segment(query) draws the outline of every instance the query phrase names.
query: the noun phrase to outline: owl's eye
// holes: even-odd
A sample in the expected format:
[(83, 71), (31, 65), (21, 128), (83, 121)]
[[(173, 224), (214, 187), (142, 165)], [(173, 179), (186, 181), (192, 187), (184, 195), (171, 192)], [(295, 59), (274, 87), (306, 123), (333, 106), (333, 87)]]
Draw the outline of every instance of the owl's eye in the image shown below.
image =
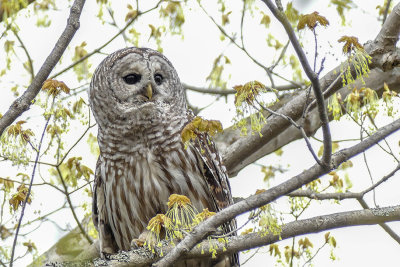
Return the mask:
[(141, 77), (141, 75), (140, 74), (132, 73), (133, 74), (129, 74), (123, 77), (123, 79), (126, 83), (131, 85), (134, 84), (135, 84), (140, 81)]
[(155, 74), (154, 76), (154, 80), (157, 85), (160, 85), (163, 81), (163, 76), (160, 74)]

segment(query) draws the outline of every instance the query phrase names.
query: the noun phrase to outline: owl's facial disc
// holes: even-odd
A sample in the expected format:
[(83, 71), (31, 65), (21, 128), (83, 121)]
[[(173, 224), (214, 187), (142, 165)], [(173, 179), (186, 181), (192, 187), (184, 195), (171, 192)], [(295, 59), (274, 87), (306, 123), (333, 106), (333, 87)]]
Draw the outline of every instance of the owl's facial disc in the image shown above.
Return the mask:
[(130, 53), (118, 59), (110, 69), (108, 80), (110, 97), (115, 100), (114, 103), (121, 111), (131, 113), (136, 111), (142, 112), (143, 108), (148, 109), (164, 110), (166, 106), (170, 106), (176, 99), (179, 87), (176, 84), (176, 78), (175, 71), (168, 61), (158, 54), (144, 56), (137, 53)]

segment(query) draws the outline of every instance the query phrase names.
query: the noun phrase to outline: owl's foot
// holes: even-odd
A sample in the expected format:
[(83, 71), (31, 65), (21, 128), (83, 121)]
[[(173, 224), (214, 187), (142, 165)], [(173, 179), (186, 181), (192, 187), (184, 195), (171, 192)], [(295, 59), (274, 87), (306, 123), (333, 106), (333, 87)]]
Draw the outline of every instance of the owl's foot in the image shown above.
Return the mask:
[(133, 239), (130, 244), (132, 249), (137, 249), (146, 245), (146, 246), (153, 247), (157, 244), (157, 242), (156, 238), (153, 233), (147, 230), (146, 230), (142, 232), (137, 239)]
[(131, 249), (134, 249), (132, 250), (137, 249), (143, 247), (144, 247), (145, 240), (142, 240), (138, 238), (139, 239), (132, 239), (131, 243), (130, 244)]

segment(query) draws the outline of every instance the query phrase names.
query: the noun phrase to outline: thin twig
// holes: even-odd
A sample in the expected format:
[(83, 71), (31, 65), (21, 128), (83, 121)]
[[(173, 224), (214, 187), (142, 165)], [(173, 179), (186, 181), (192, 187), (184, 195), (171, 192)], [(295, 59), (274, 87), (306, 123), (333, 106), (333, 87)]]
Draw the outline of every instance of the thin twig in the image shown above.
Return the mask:
[(119, 36), (140, 16), (147, 13), (157, 9), (163, 0), (160, 0), (154, 7), (147, 10), (143, 12), (138, 12), (136, 16), (130, 19), (126, 25), (120, 30), (111, 38), (109, 40), (99, 47), (95, 49), (91, 52), (79, 59), (60, 71), (52, 75), (50, 78), (54, 78), (58, 76), (72, 68), (95, 54), (100, 53), (102, 49), (112, 42), (114, 40)]
[[(17, 241), (18, 236), (22, 221), (27, 203), (29, 199), (32, 187), (35, 174), (36, 168), (37, 167), (40, 154), (40, 151), (48, 124), (52, 116), (50, 114), (48, 118), (46, 121), (39, 143), (36, 154), (35, 164), (34, 164), (33, 168), (30, 182), (26, 196), (22, 206), (21, 214), (19, 219), (17, 228), (16, 230), (12, 248), (11, 256), (10, 261), (10, 267), (14, 266), (13, 265), (14, 257)], [(53, 103), (52, 106), (54, 104), (54, 100), (53, 99)]]
[[(383, 140), (387, 147), (388, 151), (384, 151), (386, 152), (393, 157), (395, 161), (399, 163), (400, 162), (395, 155), (386, 139)], [(367, 115), (371, 123), (377, 131), (379, 129), (369, 111), (367, 111)]]
[[(72, 146), (69, 148), (65, 154), (61, 159), (62, 160), (57, 159), (57, 167), (59, 167), (61, 165), (72, 150), (82, 139), (87, 133), (91, 128), (97, 125), (97, 123), (90, 125), (90, 120), (91, 116), (90, 115), (90, 110), (89, 112), (89, 117), (88, 126), (85, 130)], [(91, 108), (89, 107), (88, 107), (89, 109)]]
[[(233, 89), (228, 89), (210, 88), (198, 87), (191, 85), (183, 83), (182, 82), (182, 86), (186, 89), (192, 91), (206, 94), (217, 95), (225, 96), (228, 95), (235, 94), (237, 91)], [(274, 90), (281, 91), (285, 91), (297, 89), (300, 87), (298, 85), (288, 84), (286, 85), (278, 85), (274, 87), (265, 86), (267, 90), (274, 91)]]
[(388, 15), (391, 3), (391, 0), (387, 0), (387, 4), (385, 8), (385, 10), (383, 16), (382, 25), (385, 23), (387, 16)]
[[(343, 104), (344, 103), (340, 103), (341, 107), (345, 112), (352, 120), (355, 123), (361, 128), (368, 137), (372, 135), (365, 129), (363, 125), (358, 122), (352, 114), (348, 112), (346, 108)], [(388, 146), (389, 151), (384, 148), (380, 143), (377, 143), (377, 146), (384, 151), (384, 152), (393, 157), (396, 162), (400, 162), (399, 161), (395, 156), (392, 151), (390, 147), (385, 137), (385, 139), (383, 139), (384, 143)]]
[(315, 43), (314, 52), (314, 60), (313, 71), (316, 72), (316, 65), (318, 54), (318, 48), (317, 37), (316, 32), (314, 27), (312, 30), (314, 37), (314, 45)]
[(61, 183), (62, 183), (69, 206), (73, 216), (82, 234), (87, 240), (90, 243), (88, 244), (92, 244), (93, 242), (93, 241), (89, 235), (87, 234), (79, 220), (77, 216), (70, 197), (68, 192), (68, 188), (66, 184), (62, 175), (59, 167), (56, 168), (56, 169), (60, 178)]
[[(331, 90), (335, 88), (336, 85), (340, 80), (342, 76), (345, 72), (346, 71), (341, 71), (343, 72), (339, 73), (333, 81), (326, 89), (323, 93), (324, 98), (326, 98), (330, 96), (331, 92)], [(304, 112), (303, 113), (303, 118), (308, 113), (310, 109), (314, 108), (315, 104), (317, 103), (315, 99), (306, 107), (306, 108)]]
[(282, 50), (279, 57), (278, 58), (276, 62), (272, 64), (269, 68), (272, 73), (273, 70), (279, 63), (283, 58), (286, 53), (288, 47), (290, 43), (290, 40), (288, 40)]
[(385, 182), (390, 178), (399, 170), (400, 170), (400, 163), (399, 163), (394, 170), (393, 170), (388, 174), (381, 178), (379, 181), (372, 185), (368, 188), (362, 191), (361, 194), (363, 194), (363, 195), (373, 190), (377, 187), (384, 182)]
[(27, 57), (28, 61), (29, 72), (31, 76), (31, 80), (32, 82), (35, 77), (34, 71), (32, 58), (31, 58), (29, 53), (27, 49), (19, 35), (17, 31), (14, 27), (11, 27), (11, 29), (15, 36), (19, 42)]
[(248, 261), (254, 257), (254, 256), (258, 254), (258, 253), (261, 248), (260, 246), (259, 248), (257, 248), (255, 252), (243, 262), (241, 264), (242, 266), (246, 264), (248, 262), (250, 262)]
[(364, 195), (378, 187), (381, 184), (385, 182), (390, 178), (394, 176), (395, 173), (399, 170), (400, 170), (400, 164), (398, 164), (395, 169), (394, 169), (389, 173), (383, 177), (377, 182), (371, 186), (362, 191), (357, 193), (353, 192), (347, 192), (327, 193), (323, 193), (314, 191), (310, 189), (302, 190), (297, 190), (287, 194), (287, 196), (294, 197), (306, 197), (311, 199), (322, 200), (328, 200), (333, 199), (337, 200), (350, 199), (361, 199), (365, 196)]
[[(381, 226), (383, 230), (391, 236), (394, 240), (400, 244), (400, 236), (395, 233), (386, 223), (379, 223), (379, 226)], [(361, 206), (365, 209), (369, 209), (369, 207), (367, 203), (362, 199), (362, 198), (358, 199), (358, 200)]]
[(256, 98), (256, 101), (260, 106), (263, 109), (269, 112), (274, 115), (279, 116), (285, 119), (290, 122), (293, 126), (300, 130), (304, 140), (305, 140), (306, 144), (314, 159), (319, 165), (323, 166), (322, 162), (321, 162), (316, 154), (313, 149), (308, 137), (307, 136), (302, 126), (298, 125), (293, 119), (288, 116), (285, 115), (274, 111), (260, 104), (258, 100)]
[(203, 11), (215, 25), (225, 37), (227, 37), (234, 45), (245, 53), (255, 64), (259, 66), (266, 71), (267, 74), (271, 82), (271, 86), (273, 87), (275, 86), (274, 82), (272, 78), (272, 74), (269, 68), (265, 66), (260, 62), (250, 55), (246, 48), (238, 44), (233, 37), (232, 37), (228, 34), (226, 32), (223, 28), (223, 27), (218, 24), (215, 20), (205, 9), (199, 1), (198, 3), (199, 5)]
[(241, 46), (244, 47), (244, 41), (243, 30), (244, 20), (246, 8), (246, 1), (243, 1), (242, 13), (241, 15), (240, 28), (240, 32)]
[[(365, 150), (362, 154), (363, 156), (363, 160), (365, 164), (368, 174), (369, 177), (371, 182), (371, 185), (374, 185), (374, 182), (371, 170), (368, 163), (366, 155), (366, 154)], [(373, 196), (372, 198), (376, 208), (378, 206), (376, 200), (376, 193), (374, 189), (372, 191)], [(360, 130), (360, 139), (362, 142), (363, 138), (363, 127), (361, 127)], [(361, 119), (361, 125), (363, 125), (364, 121), (364, 119)]]
[(321, 249), (329, 243), (327, 242), (326, 242), (320, 247), (319, 247), (312, 257), (309, 258), (303, 265), (303, 267), (307, 265), (306, 264), (312, 261), (321, 250)]
[[(291, 252), (291, 256), (289, 264), (290, 267), (293, 267), (294, 249), (294, 248), (296, 236), (293, 236), (292, 239), (292, 245)], [(297, 219), (296, 220), (297, 222)]]
[(296, 36), (292, 27), (285, 14), (281, 11), (269, 0), (262, 0), (268, 7), (274, 15), (281, 23), (285, 29), (287, 34), (298, 57), (302, 65), (303, 69), (310, 80), (312, 84), (314, 93), (318, 108), (318, 112), (320, 117), (322, 130), (324, 139), (324, 150), (322, 158), (322, 162), (326, 169), (331, 169), (331, 156), (332, 150), (331, 135), (329, 127), (329, 120), (326, 108), (324, 102), (324, 97), (321, 90), (318, 75), (311, 68), (303, 50)]

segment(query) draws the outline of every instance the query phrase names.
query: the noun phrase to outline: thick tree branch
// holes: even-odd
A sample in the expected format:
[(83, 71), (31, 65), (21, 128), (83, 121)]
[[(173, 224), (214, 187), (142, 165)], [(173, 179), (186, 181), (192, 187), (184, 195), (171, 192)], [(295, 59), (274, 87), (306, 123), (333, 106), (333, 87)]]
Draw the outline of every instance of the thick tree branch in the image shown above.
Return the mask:
[(0, 120), (0, 137), (7, 126), (11, 125), (24, 111), (28, 110), (33, 100), (39, 92), (43, 83), (47, 78), (59, 60), (78, 29), (80, 24), (79, 20), (85, 1), (86, 0), (75, 0), (70, 10), (70, 15), (68, 19), (66, 27), (58, 40), (49, 56), (48, 56), (37, 74), (28, 88), (23, 94), (23, 95), (14, 101), (8, 110)]
[[(256, 233), (227, 238), (228, 242), (224, 249), (224, 245), (215, 240), (211, 241), (205, 240), (185, 254), (183, 258), (187, 259), (192, 258), (196, 258), (209, 257), (209, 250), (211, 246), (216, 249), (217, 255), (229, 254), (235, 252), (242, 251), (267, 245), (300, 235), (323, 232), (329, 230), (344, 227), (379, 224), (386, 222), (395, 221), (400, 219), (400, 206), (394, 206), (375, 209), (368, 209), (344, 212), (314, 217), (307, 219), (290, 222), (282, 226), (282, 230), (279, 236), (271, 234), (263, 235)], [(135, 251), (125, 252), (111, 257), (116, 259), (107, 260), (107, 266), (117, 267), (136, 266), (142, 266), (150, 264), (160, 257), (146, 253), (144, 249), (134, 250)], [(171, 245), (163, 247), (163, 254), (169, 253), (173, 248)]]
[[(230, 206), (221, 211), (217, 214), (199, 225), (187, 236), (168, 254), (159, 262), (157, 266), (169, 266), (181, 256), (191, 249), (220, 225), (225, 222), (230, 220), (238, 215), (248, 211), (267, 204), (276, 199), (293, 191), (325, 174), (330, 171), (320, 165), (316, 164), (315, 165), (287, 181), (260, 194), (251, 196), (244, 200)], [(373, 135), (361, 142), (351, 147), (342, 150), (336, 153), (332, 157), (332, 166), (337, 166), (371, 147), (394, 132), (400, 129), (400, 118), (392, 123), (381, 128)]]

